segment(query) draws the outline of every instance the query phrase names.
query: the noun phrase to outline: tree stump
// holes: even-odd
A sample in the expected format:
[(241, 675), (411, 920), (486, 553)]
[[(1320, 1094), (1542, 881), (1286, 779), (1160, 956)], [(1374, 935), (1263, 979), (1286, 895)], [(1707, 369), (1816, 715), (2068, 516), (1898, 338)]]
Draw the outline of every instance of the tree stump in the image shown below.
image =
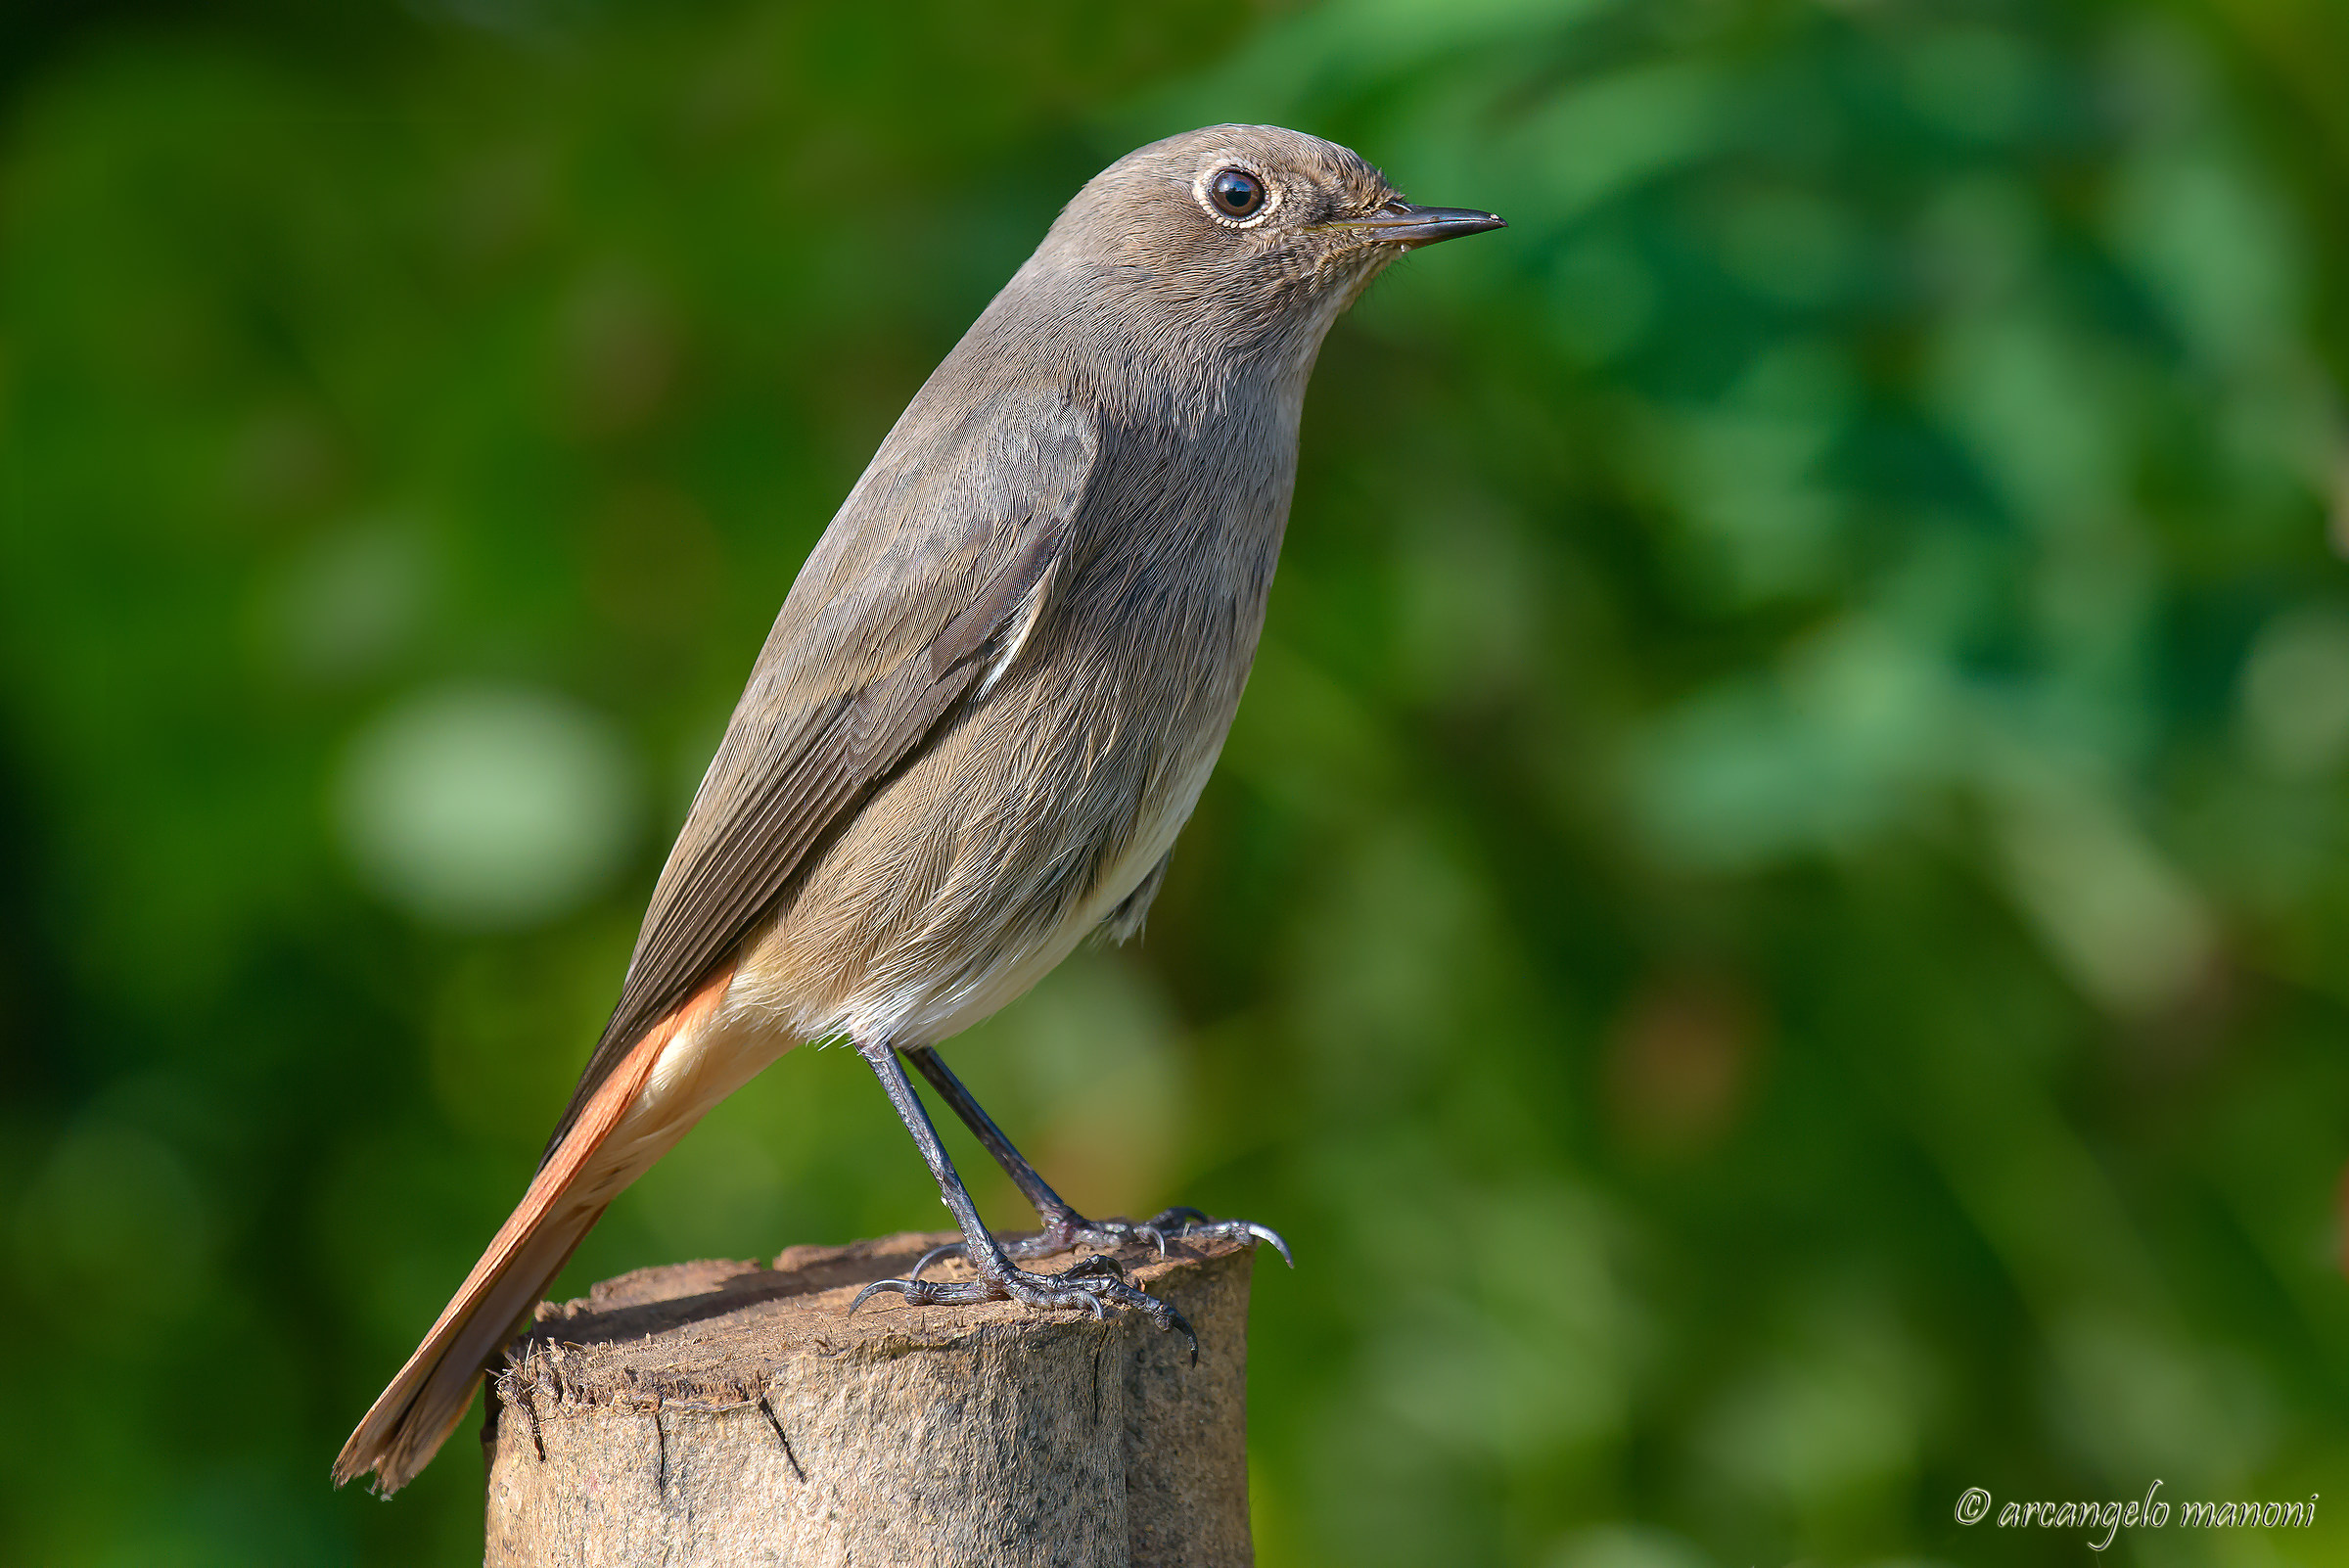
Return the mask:
[(1011, 1304), (914, 1308), (889, 1293), (845, 1315), (859, 1283), (904, 1273), (924, 1250), (952, 1236), (906, 1234), (841, 1248), (792, 1247), (773, 1264), (704, 1262), (641, 1270), (597, 1285), (586, 1299), (544, 1306), (494, 1382), (483, 1438), (488, 1466), (486, 1564), (491, 1568), (735, 1568), (746, 1564), (1025, 1568), (1230, 1568), (1251, 1563), (1245, 1451), (1245, 1328), (1252, 1250), (1241, 1243), (1172, 1243), (1166, 1261), (1139, 1247), (1119, 1254), (1135, 1282), (1177, 1307), (1199, 1334), (1197, 1365), (1184, 1339), (1132, 1314), (1036, 1314)]

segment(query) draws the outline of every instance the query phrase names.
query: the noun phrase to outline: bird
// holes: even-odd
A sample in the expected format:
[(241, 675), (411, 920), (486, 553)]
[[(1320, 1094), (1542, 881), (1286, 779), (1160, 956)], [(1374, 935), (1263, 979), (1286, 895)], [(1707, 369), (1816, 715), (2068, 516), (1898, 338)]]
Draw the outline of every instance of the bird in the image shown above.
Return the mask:
[[(866, 1286), (922, 1304), (1009, 1299), (1037, 1310), (1139, 1311), (1169, 1329), (1189, 1327), (1102, 1255), (1050, 1274), (1022, 1264), (1076, 1246), (1207, 1232), (1286, 1246), (1267, 1227), (1177, 1208), (1144, 1222), (1085, 1220), (1042, 1180), (945, 1065), (936, 1045), (1019, 997), (1088, 937), (1122, 942), (1139, 930), (1232, 721), (1258, 644), (1294, 486), (1306, 386), (1326, 333), (1375, 276), (1408, 250), (1506, 225), (1492, 212), (1413, 205), (1350, 148), (1282, 126), (1220, 123), (1141, 146), (1085, 183), (898, 419), (793, 581), (656, 885), (614, 1009), (521, 1201), (333, 1463), (337, 1486), (368, 1474), (386, 1496), (413, 1480), (463, 1417), (483, 1377), (605, 1209), (712, 1108), (796, 1044), (845, 1042), (862, 1054), (914, 1141), (959, 1229), (972, 1279), (908, 1276)], [(1040, 1232), (1009, 1243), (988, 1232), (906, 1073), (910, 1063), (1038, 1209)]]

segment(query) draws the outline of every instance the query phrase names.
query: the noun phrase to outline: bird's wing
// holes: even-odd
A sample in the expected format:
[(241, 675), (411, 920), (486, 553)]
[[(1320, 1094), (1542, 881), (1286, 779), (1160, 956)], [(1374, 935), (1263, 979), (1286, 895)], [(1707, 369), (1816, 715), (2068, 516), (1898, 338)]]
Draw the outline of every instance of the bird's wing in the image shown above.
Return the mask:
[(989, 397), (947, 429), (919, 429), (917, 400), (842, 509), (795, 581), (658, 882), (616, 1009), (547, 1147), (552, 1152), (603, 1080), (643, 1033), (682, 1001), (766, 912), (816, 847), (905, 761), (1003, 651), (1005, 630), (1062, 552), (1100, 447), (1097, 421), (1055, 390)]

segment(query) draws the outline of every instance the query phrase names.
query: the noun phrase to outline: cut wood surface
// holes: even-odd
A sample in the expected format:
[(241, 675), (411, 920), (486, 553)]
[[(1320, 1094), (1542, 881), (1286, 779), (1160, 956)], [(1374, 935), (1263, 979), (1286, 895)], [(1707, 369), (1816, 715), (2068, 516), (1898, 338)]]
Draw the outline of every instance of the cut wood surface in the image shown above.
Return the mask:
[[(492, 1568), (735, 1568), (739, 1565), (864, 1565), (1224, 1568), (1251, 1563), (1245, 1458), (1245, 1330), (1252, 1250), (1239, 1242), (1173, 1243), (1166, 1261), (1140, 1246), (1117, 1254), (1139, 1285), (1176, 1306), (1199, 1333), (1198, 1365), (1185, 1340), (1132, 1314), (1038, 1314), (1012, 1304), (913, 1308), (886, 1292), (846, 1316), (858, 1284), (904, 1273), (922, 1251), (952, 1236), (908, 1234), (838, 1248), (792, 1247), (773, 1263), (701, 1262), (641, 1270), (597, 1285), (586, 1299), (546, 1305), (494, 1382), (484, 1441), (488, 1462), (486, 1563)], [(1083, 1258), (1082, 1250), (1041, 1263), (1054, 1272)]]

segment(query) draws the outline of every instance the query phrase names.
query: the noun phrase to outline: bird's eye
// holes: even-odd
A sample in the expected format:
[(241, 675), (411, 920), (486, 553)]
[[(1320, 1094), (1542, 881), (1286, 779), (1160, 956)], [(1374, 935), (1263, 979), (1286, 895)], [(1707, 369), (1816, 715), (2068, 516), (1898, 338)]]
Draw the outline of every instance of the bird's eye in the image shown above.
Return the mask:
[(1229, 166), (1218, 172), (1207, 183), (1207, 195), (1219, 211), (1230, 217), (1243, 218), (1256, 213), (1266, 202), (1266, 188), (1261, 178), (1245, 169)]

